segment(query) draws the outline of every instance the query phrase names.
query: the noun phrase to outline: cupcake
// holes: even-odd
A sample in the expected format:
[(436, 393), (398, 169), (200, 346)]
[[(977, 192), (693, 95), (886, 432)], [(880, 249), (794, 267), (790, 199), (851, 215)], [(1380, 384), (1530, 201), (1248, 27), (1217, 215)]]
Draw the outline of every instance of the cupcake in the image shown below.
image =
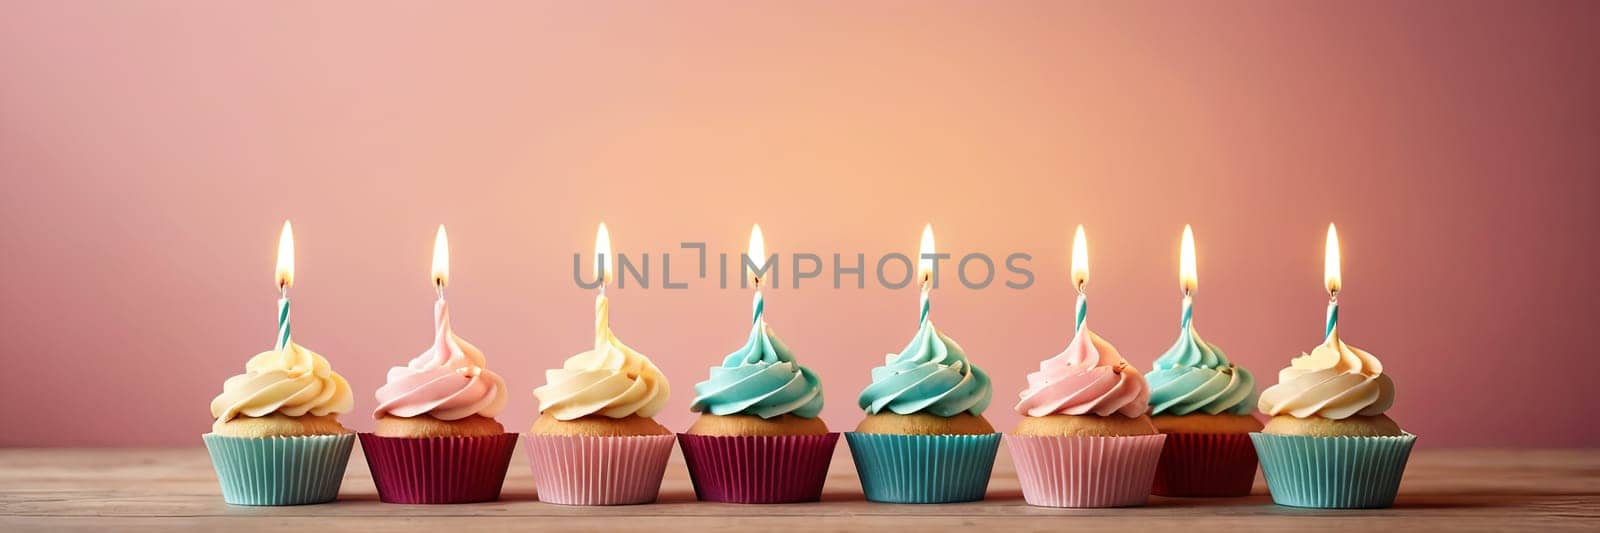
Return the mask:
[(281, 302), (280, 321), (285, 322), (279, 348), (253, 356), (246, 364), (244, 373), (225, 380), (222, 392), (209, 405), (215, 421), (211, 432), (203, 435), (227, 503), (238, 505), (290, 505), (332, 502), (337, 496), (355, 438), (336, 418), (354, 406), (350, 387), (344, 378), (333, 372), (327, 359), (291, 341), (287, 335), (287, 299)]
[(452, 331), (446, 301), (441, 297), (435, 305), (435, 333), (433, 345), (403, 366), (390, 368), (385, 385), (376, 390), (376, 431), (359, 435), (381, 500), (388, 503), (439, 504), (491, 501), (498, 499), (518, 435), (506, 432), (494, 418), (506, 404), (504, 379), (487, 368), (483, 353)]
[(914, 338), (900, 353), (887, 355), (884, 364), (871, 370), (872, 382), (861, 392), (858, 403), (867, 415), (854, 432), (845, 433), (867, 500), (894, 503), (940, 503), (983, 500), (1001, 436), (982, 415), (992, 398), (992, 386), (988, 375), (971, 363), (959, 345), (936, 328), (928, 315), (927, 295), (925, 291), (920, 324)]
[(547, 383), (533, 391), (540, 404), (540, 415), (528, 434), (528, 451), (540, 501), (566, 505), (616, 505), (649, 503), (656, 499), (674, 440), (673, 434), (651, 418), (664, 407), (670, 392), (667, 380), (648, 358), (619, 341), (609, 327), (608, 299), (602, 295), (596, 299), (595, 348), (569, 357), (560, 368), (546, 371)]
[(1121, 357), (1115, 348), (1091, 330), (1086, 322), (1080, 322), (1075, 336), (1063, 352), (1040, 363), (1039, 370), (1027, 376), (1028, 388), (1022, 392), (1015, 410), (1025, 416), (1007, 440), (1027, 504), (1050, 507), (1119, 507), (1143, 505), (1148, 497), (1165, 437), (1159, 433), (1146, 414), (1151, 390), (1144, 377)]
[(696, 395), (689, 409), (702, 414), (687, 432), (677, 435), (699, 500), (739, 503), (778, 503), (818, 501), (838, 437), (818, 418), (823, 402), (820, 380), (811, 370), (798, 364), (787, 346), (779, 340), (764, 319), (764, 303), (759, 292), (756, 296), (753, 324), (745, 345), (724, 358), (721, 366), (710, 368), (710, 378), (694, 387)]
[(1230, 362), (1222, 350), (1200, 338), (1193, 325), (1190, 308), (1186, 305), (1178, 340), (1168, 351), (1157, 359), (1147, 377), (1150, 388), (1149, 406), (1153, 423), (1160, 432), (1167, 435), (1157, 470), (1153, 491), (1156, 495), (1190, 497), (1223, 497), (1248, 495), (1254, 483), (1257, 461), (1249, 433), (1262, 429), (1262, 424), (1252, 415), (1257, 398), (1254, 377), (1249, 371)]
[(1262, 392), (1258, 409), (1272, 417), (1260, 433), (1251, 433), (1273, 500), (1280, 505), (1319, 508), (1380, 508), (1392, 505), (1415, 438), (1384, 414), (1394, 401), (1394, 385), (1375, 356), (1341, 341), (1336, 326), (1330, 326), (1325, 342), (1310, 353), (1296, 358), (1279, 375), (1279, 383)]

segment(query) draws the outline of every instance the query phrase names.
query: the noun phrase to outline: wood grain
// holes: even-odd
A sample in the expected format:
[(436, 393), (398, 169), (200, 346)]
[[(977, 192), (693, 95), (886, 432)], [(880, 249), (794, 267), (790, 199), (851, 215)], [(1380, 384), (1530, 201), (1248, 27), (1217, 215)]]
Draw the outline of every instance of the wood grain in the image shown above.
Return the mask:
[(1227, 530), (1281, 528), (1408, 528), (1466, 530), (1600, 529), (1600, 450), (1419, 450), (1414, 454), (1394, 509), (1345, 511), (1293, 509), (1272, 505), (1259, 478), (1254, 496), (1234, 499), (1177, 499), (1152, 497), (1147, 508), (1067, 510), (1027, 507), (1003, 446), (986, 502), (939, 505), (889, 505), (863, 501), (846, 446), (841, 442), (821, 503), (755, 506), (696, 502), (681, 457), (675, 456), (657, 504), (604, 508), (563, 507), (538, 502), (524, 456), (516, 454), (501, 502), (468, 505), (410, 506), (379, 503), (359, 448), (352, 458), (339, 502), (321, 505), (269, 508), (235, 507), (224, 504), (204, 449), (0, 449), (0, 531), (112, 529), (122, 531), (193, 529), (238, 532), (293, 527), (329, 527), (358, 531), (433, 530), (459, 531), (522, 528), (546, 530), (600, 529), (612, 531), (740, 531), (782, 529), (826, 530), (988, 528), (1010, 530), (1141, 529)]

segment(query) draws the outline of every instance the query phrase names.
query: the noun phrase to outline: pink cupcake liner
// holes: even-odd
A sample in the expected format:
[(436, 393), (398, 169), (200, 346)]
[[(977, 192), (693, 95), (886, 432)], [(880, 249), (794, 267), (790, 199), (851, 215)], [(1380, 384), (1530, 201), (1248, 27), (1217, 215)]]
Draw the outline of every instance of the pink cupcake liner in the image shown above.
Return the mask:
[(1166, 434), (1140, 436), (1104, 437), (1043, 437), (1006, 435), (1005, 439), (1009, 447), (1026, 502), (1034, 506), (1086, 508), (1139, 506), (1144, 504), (1148, 498)]
[(1206, 434), (1172, 433), (1168, 437), (1162, 450), (1152, 491), (1155, 495), (1181, 497), (1235, 497), (1249, 495), (1254, 482), (1258, 463), (1255, 448), (1248, 434)]
[(778, 503), (811, 502), (819, 500), (840, 433), (790, 436), (705, 436), (679, 433), (678, 437), (698, 500), (737, 503)]
[(651, 503), (657, 498), (667, 462), (675, 440), (673, 435), (599, 437), (527, 434), (530, 464), (540, 500), (553, 504), (595, 506)]
[(518, 436), (515, 432), (492, 436), (469, 437), (391, 438), (361, 432), (359, 438), (381, 501), (388, 503), (413, 504), (447, 504), (492, 501), (498, 499)]

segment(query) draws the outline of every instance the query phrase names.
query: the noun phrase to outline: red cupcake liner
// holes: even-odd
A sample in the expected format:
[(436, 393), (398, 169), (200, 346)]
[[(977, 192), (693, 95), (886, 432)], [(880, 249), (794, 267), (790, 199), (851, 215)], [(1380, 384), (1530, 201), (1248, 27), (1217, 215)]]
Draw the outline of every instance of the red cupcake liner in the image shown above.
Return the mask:
[(613, 436), (606, 437), (528, 434), (527, 452), (539, 499), (544, 502), (565, 505), (597, 506), (639, 504), (653, 502), (658, 496), (664, 473), (675, 440), (673, 435)]
[(734, 503), (779, 503), (814, 502), (819, 500), (840, 433), (790, 436), (707, 436), (679, 433), (678, 437), (698, 500)]
[(1258, 462), (1255, 448), (1248, 434), (1207, 434), (1169, 433), (1159, 461), (1152, 491), (1154, 495), (1178, 497), (1235, 497), (1248, 495), (1252, 489)]
[(515, 433), (476, 437), (391, 438), (361, 432), (359, 438), (381, 501), (388, 503), (413, 504), (448, 504), (492, 501), (498, 499), (518, 437)]

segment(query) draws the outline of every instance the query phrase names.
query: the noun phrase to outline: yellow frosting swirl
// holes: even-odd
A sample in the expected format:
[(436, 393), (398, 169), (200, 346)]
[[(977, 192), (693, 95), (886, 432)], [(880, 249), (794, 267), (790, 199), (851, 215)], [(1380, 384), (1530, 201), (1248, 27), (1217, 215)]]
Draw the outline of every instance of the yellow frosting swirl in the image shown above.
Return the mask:
[(561, 368), (546, 371), (547, 384), (534, 390), (534, 394), (540, 403), (541, 413), (562, 420), (571, 420), (591, 415), (621, 418), (633, 415), (651, 417), (665, 407), (670, 391), (667, 379), (651, 361), (616, 338), (609, 327), (608, 299), (601, 295), (596, 301), (595, 348), (575, 355), (566, 360)]
[(354, 404), (350, 386), (343, 377), (334, 372), (326, 359), (312, 351), (296, 344), (290, 340), (282, 349), (263, 352), (251, 358), (246, 365), (244, 373), (225, 380), (222, 391), (210, 404), (211, 413), (220, 425), (238, 416), (259, 417), (277, 413), (289, 416), (340, 414), (349, 411)]
[(1382, 414), (1393, 404), (1395, 391), (1391, 378), (1384, 374), (1381, 362), (1370, 353), (1342, 342), (1335, 326), (1324, 343), (1309, 353), (1293, 359), (1290, 366), (1279, 373), (1279, 383), (1265, 390), (1261, 395), (1258, 407), (1264, 413), (1275, 416), (1282, 415), (1304, 418), (1315, 416), (1330, 419), (1343, 419), (1354, 415), (1369, 416)]

